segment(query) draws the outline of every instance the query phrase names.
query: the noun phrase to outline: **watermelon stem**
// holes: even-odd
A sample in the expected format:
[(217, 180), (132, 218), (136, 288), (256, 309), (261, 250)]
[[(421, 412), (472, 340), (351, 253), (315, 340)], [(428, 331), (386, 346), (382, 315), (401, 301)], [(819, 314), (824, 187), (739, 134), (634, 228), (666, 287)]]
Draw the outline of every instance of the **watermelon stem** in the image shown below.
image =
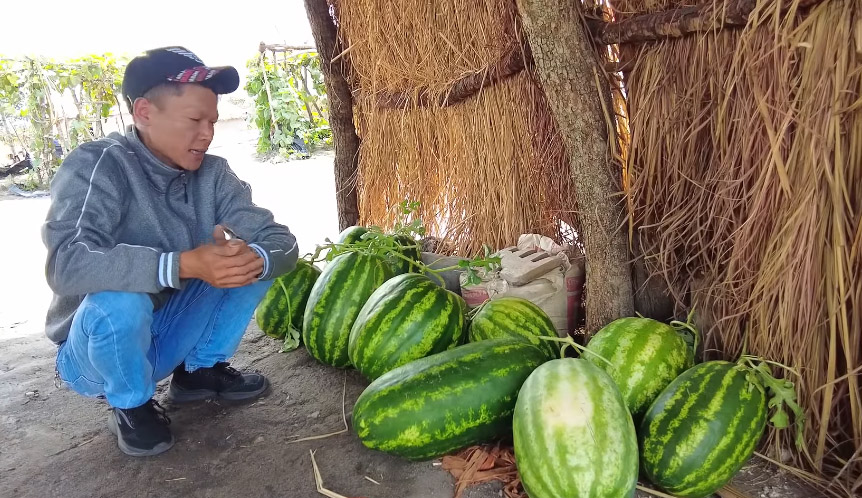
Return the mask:
[(693, 354), (696, 358), (698, 354), (698, 349), (702, 340), (701, 332), (694, 326), (693, 321), (695, 310), (693, 306), (687, 317), (686, 322), (674, 320), (669, 323), (678, 333), (684, 334), (691, 333), (693, 342), (691, 345)]
[(588, 353), (593, 356), (600, 359), (609, 365), (613, 366), (609, 360), (595, 353), (588, 348), (577, 343), (572, 337), (568, 336), (564, 338), (545, 336), (538, 336), (539, 339), (554, 342), (563, 343), (560, 352), (560, 357), (565, 358), (566, 348), (571, 347), (577, 351), (581, 355)]

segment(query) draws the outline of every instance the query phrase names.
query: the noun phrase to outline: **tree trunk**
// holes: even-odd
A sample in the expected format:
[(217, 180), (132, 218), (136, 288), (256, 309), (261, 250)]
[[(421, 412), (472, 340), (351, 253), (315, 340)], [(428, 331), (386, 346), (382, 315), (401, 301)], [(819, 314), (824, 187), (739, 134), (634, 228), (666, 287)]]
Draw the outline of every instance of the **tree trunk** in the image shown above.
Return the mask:
[(620, 191), (620, 174), (609, 161), (608, 126), (604, 118), (601, 99), (606, 97), (600, 88), (598, 78), (599, 67), (577, 9), (578, 2), (563, 0), (518, 0), (518, 6), (532, 51), (536, 70), (567, 150), (577, 191), (579, 218), (584, 242), (586, 262), (586, 315), (587, 333), (591, 334), (614, 319), (633, 315), (634, 309), (632, 278), (628, 255), (627, 236), (619, 228), (624, 217), (623, 204), (613, 197)]
[(329, 100), (329, 121), (335, 147), (335, 158), (334, 162), (337, 206), (340, 230), (359, 223), (359, 215), (356, 182), (358, 171), (358, 157), (359, 141), (354, 124), (352, 95), (344, 74), (341, 60), (334, 66), (331, 59), (341, 50), (337, 40), (336, 27), (329, 11), (329, 3), (325, 0), (304, 0), (305, 6), (320, 59), (320, 64)]

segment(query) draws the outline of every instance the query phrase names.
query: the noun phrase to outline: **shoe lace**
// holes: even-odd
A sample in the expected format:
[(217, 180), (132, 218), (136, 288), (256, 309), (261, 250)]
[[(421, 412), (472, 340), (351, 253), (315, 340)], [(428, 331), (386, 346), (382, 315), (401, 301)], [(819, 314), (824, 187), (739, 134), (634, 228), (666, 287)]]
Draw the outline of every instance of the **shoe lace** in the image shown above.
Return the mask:
[(153, 398), (144, 404), (136, 408), (130, 409), (112, 409), (125, 419), (127, 424), (132, 427), (138, 426), (139, 422), (148, 420), (153, 414), (156, 420), (166, 425), (170, 424), (171, 420), (166, 413), (166, 409)]
[(166, 410), (159, 402), (152, 398), (149, 403), (149, 409), (154, 413), (155, 413), (157, 418), (167, 425), (171, 425), (171, 418), (167, 415)]
[(217, 362), (213, 368), (221, 372), (235, 377), (241, 375), (239, 371), (232, 367), (231, 367), (229, 362)]

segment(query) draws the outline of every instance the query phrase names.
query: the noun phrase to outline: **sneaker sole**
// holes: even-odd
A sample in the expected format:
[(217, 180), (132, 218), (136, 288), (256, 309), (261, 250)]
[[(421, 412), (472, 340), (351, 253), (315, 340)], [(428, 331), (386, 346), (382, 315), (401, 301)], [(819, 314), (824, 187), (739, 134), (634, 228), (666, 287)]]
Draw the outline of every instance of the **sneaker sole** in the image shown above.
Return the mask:
[(172, 434), (169, 442), (160, 443), (151, 449), (142, 449), (129, 446), (120, 436), (116, 420), (112, 414), (108, 419), (108, 426), (109, 430), (113, 435), (117, 436), (118, 446), (121, 451), (127, 455), (135, 457), (141, 457), (154, 456), (162, 453), (170, 449), (175, 443), (175, 439)]
[(242, 392), (225, 392), (221, 393), (211, 390), (202, 389), (198, 390), (186, 390), (171, 384), (167, 396), (167, 400), (174, 404), (190, 403), (209, 400), (222, 400), (232, 402), (237, 402), (250, 401), (259, 398), (269, 389), (270, 385), (269, 380), (265, 379), (262, 387), (256, 391)]

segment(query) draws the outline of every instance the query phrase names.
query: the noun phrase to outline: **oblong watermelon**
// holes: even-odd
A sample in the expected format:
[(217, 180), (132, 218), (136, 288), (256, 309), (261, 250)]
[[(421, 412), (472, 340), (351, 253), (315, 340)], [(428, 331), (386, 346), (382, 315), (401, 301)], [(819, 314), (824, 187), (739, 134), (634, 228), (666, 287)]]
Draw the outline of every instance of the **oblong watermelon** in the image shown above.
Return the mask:
[(694, 365), (693, 353), (681, 335), (673, 327), (658, 321), (646, 318), (631, 317), (617, 319), (604, 327), (591, 338), (582, 357), (609, 373), (616, 383), (636, 424), (640, 422), (644, 413), (663, 389), (682, 373)]
[(545, 351), (549, 359), (560, 358), (560, 345), (556, 342), (539, 339), (541, 336), (558, 337), (556, 329), (547, 314), (535, 304), (525, 299), (516, 297), (500, 297), (484, 303), (470, 321), (468, 336), (469, 342), (475, 342), (498, 337), (511, 336), (527, 341)]
[(348, 354), (352, 363), (365, 377), (372, 380), (397, 367), (417, 359), (455, 347), (462, 341), (465, 322), (466, 303), (461, 297), (436, 285), (426, 276), (413, 273), (408, 273), (391, 278), (372, 294), (360, 311), (350, 332)]
[(368, 228), (361, 226), (354, 225), (347, 228), (340, 232), (336, 240), (337, 243), (342, 244), (349, 244), (354, 243), (360, 241), (363, 235), (368, 232)]
[(417, 273), (419, 269), (418, 265), (411, 263), (422, 261), (418, 243), (417, 241), (405, 235), (400, 234), (393, 237), (395, 241), (401, 248), (398, 252), (401, 257), (393, 256), (389, 258), (393, 267), (393, 273), (396, 275), (412, 272)]
[(516, 463), (525, 489), (531, 498), (620, 498), (633, 496), (638, 476), (638, 448), (634, 424), (614, 381), (608, 374), (591, 363), (581, 359), (564, 358), (547, 362), (535, 370), (524, 384), (519, 394), (514, 414), (513, 431)]
[(306, 260), (300, 259), (297, 263), (295, 269), (275, 279), (256, 309), (255, 314), (256, 323), (266, 335), (279, 339), (289, 338), (295, 341), (295, 345), (298, 346), (305, 308), (312, 288), (321, 273), (318, 268)]
[(511, 429), (512, 414), (520, 387), (533, 370), (547, 359), (545, 353), (525, 342), (509, 338), (501, 338), (464, 345), (408, 363), (385, 374), (372, 382), (358, 398), (353, 410), (353, 426), (365, 447), (415, 460), (432, 459), (470, 445), (505, 436)]
[(388, 263), (381, 258), (358, 252), (348, 252), (335, 257), (327, 266), (315, 283), (310, 294), (303, 318), (302, 338), (309, 353), (320, 362), (340, 368), (349, 367), (348, 346), (350, 330), (360, 310), (372, 293), (392, 275)]
[(711, 361), (694, 366), (675, 379), (657, 398), (646, 413), (639, 429), (642, 466), (645, 474), (655, 485), (672, 494), (684, 498), (698, 498), (708, 496), (721, 487), (735, 475), (752, 454), (764, 431), (767, 411), (764, 389), (747, 368), (724, 361)]

